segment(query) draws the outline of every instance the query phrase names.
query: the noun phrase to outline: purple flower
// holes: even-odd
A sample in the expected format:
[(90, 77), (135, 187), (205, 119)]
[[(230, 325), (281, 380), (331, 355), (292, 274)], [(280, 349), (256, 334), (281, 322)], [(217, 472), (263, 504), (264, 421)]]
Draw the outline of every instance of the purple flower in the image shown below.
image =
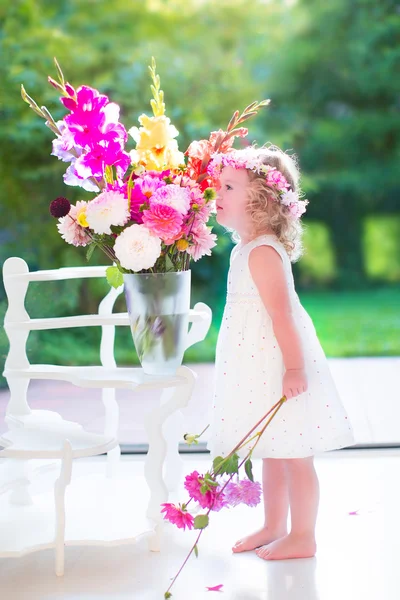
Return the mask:
[(233, 507), (241, 503), (245, 504), (251, 507), (257, 506), (259, 504), (261, 495), (261, 484), (258, 482), (253, 482), (247, 478), (242, 480), (237, 479), (237, 482), (231, 481), (225, 488), (224, 492), (226, 499), (226, 503)]
[(64, 197), (58, 197), (50, 203), (49, 209), (52, 216), (56, 218), (60, 218), (66, 216), (70, 212), (71, 205), (68, 199)]

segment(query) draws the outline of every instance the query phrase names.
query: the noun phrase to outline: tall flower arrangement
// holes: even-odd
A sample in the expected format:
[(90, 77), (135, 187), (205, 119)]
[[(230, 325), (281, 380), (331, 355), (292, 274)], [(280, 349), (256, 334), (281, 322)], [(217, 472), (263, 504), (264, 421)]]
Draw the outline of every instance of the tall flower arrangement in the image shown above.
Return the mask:
[[(63, 119), (56, 122), (46, 107), (40, 107), (21, 86), (22, 97), (56, 135), (52, 145), (52, 154), (68, 165), (63, 179), (66, 185), (77, 186), (95, 194), (90, 201), (79, 200), (72, 206), (67, 198), (56, 198), (50, 205), (50, 212), (58, 221), (57, 227), (62, 238), (69, 244), (86, 247), (89, 259), (95, 247), (99, 247), (114, 264), (107, 271), (107, 277), (111, 285), (117, 287), (123, 283), (123, 273), (158, 273), (187, 270), (192, 259), (196, 261), (210, 253), (217, 240), (207, 223), (214, 208), (215, 191), (207, 168), (214, 152), (231, 152), (235, 137), (245, 137), (248, 131), (241, 124), (257, 113), (260, 107), (268, 105), (269, 101), (253, 102), (241, 113), (235, 112), (226, 129), (212, 132), (208, 140), (193, 141), (185, 153), (179, 152), (177, 140), (178, 132), (165, 113), (164, 97), (154, 58), (149, 69), (152, 82), (151, 116), (144, 114), (139, 117), (139, 127), (132, 127), (128, 132), (120, 120), (120, 107), (96, 89), (83, 85), (76, 89), (66, 81), (56, 58), (57, 80), (49, 77), (48, 81), (61, 95), (60, 100), (67, 112)], [(127, 151), (129, 135), (136, 144), (134, 149)]]

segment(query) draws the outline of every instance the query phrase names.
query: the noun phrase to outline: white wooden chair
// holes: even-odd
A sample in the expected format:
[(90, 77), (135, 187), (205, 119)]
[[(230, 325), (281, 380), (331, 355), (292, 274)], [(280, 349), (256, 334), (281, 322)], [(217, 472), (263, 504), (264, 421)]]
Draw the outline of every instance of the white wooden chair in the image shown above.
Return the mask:
[[(159, 550), (161, 526), (160, 504), (168, 500), (168, 491), (175, 487), (180, 478), (182, 463), (178, 453), (178, 440), (183, 430), (177, 431), (181, 420), (180, 410), (187, 405), (195, 382), (195, 373), (185, 366), (180, 367), (174, 376), (160, 377), (145, 375), (141, 368), (117, 368), (114, 356), (115, 326), (129, 326), (128, 313), (112, 313), (114, 304), (122, 289), (111, 289), (100, 304), (98, 314), (31, 319), (25, 308), (25, 297), (30, 283), (82, 278), (105, 277), (106, 267), (80, 267), (30, 272), (24, 259), (14, 257), (6, 260), (3, 267), (3, 277), (8, 303), (4, 324), (10, 345), (4, 372), (10, 391), (10, 397), (6, 412), (7, 432), (0, 437), (0, 457), (9, 462), (0, 460), (0, 515), (0, 556), (20, 556), (30, 551), (54, 547), (56, 554), (56, 575), (62, 575), (64, 570), (64, 546), (76, 544), (112, 544), (130, 541), (145, 533), (149, 533), (150, 550)], [(115, 388), (123, 388), (138, 392), (149, 388), (161, 390), (160, 405), (147, 415), (145, 422), (149, 445), (144, 471), (150, 498), (143, 507), (142, 513), (135, 521), (132, 514), (138, 514), (138, 506), (132, 507), (132, 493), (138, 501), (137, 490), (129, 481), (116, 482), (116, 474), (120, 453), (117, 435), (119, 414)], [(77, 423), (65, 420), (55, 411), (30, 409), (27, 395), (30, 379), (64, 380), (79, 386), (101, 388), (105, 414), (105, 425), (102, 435), (89, 432)], [(102, 329), (100, 349), (100, 366), (63, 366), (29, 363), (26, 352), (26, 343), (30, 331), (99, 325)], [(29, 520), (17, 540), (12, 526), (18, 522), (18, 508), (35, 505), (29, 489), (32, 465), (42, 462), (32, 470), (37, 474), (43, 468), (48, 468), (49, 460), (61, 462), (60, 475), (56, 481), (52, 518), (41, 511)], [(67, 494), (67, 508), (65, 508), (66, 491), (71, 481), (73, 459), (98, 455), (107, 453), (106, 476), (90, 483), (88, 477)], [(190, 313), (191, 326), (187, 339), (187, 348), (205, 338), (211, 323), (211, 310), (206, 304), (198, 303)], [(93, 501), (84, 519), (81, 514), (83, 505), (93, 492)], [(7, 520), (6, 535), (2, 534), (1, 519)], [(10, 492), (7, 502), (1, 497), (3, 492)], [(38, 531), (38, 518), (44, 522)], [(1, 478), (7, 470), (7, 478)], [(102, 518), (100, 507), (105, 512)]]

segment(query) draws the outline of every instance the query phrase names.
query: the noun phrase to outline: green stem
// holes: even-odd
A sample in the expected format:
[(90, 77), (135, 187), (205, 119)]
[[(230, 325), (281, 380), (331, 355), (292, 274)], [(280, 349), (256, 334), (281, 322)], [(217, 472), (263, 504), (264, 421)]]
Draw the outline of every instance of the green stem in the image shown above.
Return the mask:
[[(225, 462), (237, 451), (243, 447), (247, 442), (248, 438), (259, 425), (274, 411), (278, 408), (286, 401), (286, 397), (284, 395), (256, 424), (242, 439), (228, 455), (220, 464), (216, 472), (214, 472), (214, 476), (218, 474), (219, 467)], [(272, 416), (275, 416), (275, 412)], [(267, 422), (269, 423), (271, 419)]]
[[(228, 456), (227, 458), (231, 456), (236, 450), (240, 449), (243, 440), (247, 440), (248, 436), (252, 433), (267, 416), (271, 415), (267, 422), (260, 431), (253, 438), (258, 437), (256, 442), (239, 465), (236, 473), (232, 473), (221, 489), (216, 495), (212, 505), (207, 511), (206, 516), (209, 516), (210, 513), (217, 500), (231, 481), (234, 475), (239, 472), (240, 469), (243, 465), (251, 456), (262, 435), (269, 424), (286, 400), (284, 395), (250, 431)], [(196, 547), (205, 528), (202, 528), (195, 542), (189, 552), (180, 568), (165, 593), (165, 597), (168, 592), (169, 593), (176, 580), (186, 564), (195, 548)], [(187, 507), (192, 499), (192, 497), (186, 504)], [(213, 476), (217, 476), (215, 472)]]

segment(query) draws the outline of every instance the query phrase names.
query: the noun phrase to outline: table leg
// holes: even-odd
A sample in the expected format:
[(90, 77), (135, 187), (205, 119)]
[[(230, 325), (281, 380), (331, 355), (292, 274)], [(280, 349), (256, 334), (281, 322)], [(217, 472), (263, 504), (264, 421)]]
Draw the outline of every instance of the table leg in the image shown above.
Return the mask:
[[(160, 533), (162, 521), (161, 508), (161, 504), (168, 501), (168, 488), (165, 482), (163, 473), (168, 447), (164, 436), (163, 425), (170, 415), (176, 411), (186, 406), (191, 395), (195, 380), (195, 375), (188, 367), (180, 367), (177, 371), (177, 375), (185, 377), (187, 384), (173, 388), (166, 388), (163, 392), (161, 398), (160, 405), (146, 416), (145, 421), (145, 426), (148, 437), (149, 449), (145, 460), (144, 473), (146, 481), (150, 490), (150, 498), (146, 515), (156, 523), (159, 535)], [(176, 445), (174, 454), (178, 454), (178, 449)]]

